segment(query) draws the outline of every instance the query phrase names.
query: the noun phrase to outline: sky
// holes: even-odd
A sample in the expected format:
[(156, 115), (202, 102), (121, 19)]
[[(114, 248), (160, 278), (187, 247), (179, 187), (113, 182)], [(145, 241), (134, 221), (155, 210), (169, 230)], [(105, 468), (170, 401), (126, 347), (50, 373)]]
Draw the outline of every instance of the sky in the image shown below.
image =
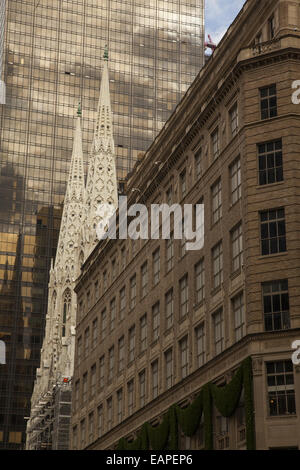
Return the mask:
[(210, 34), (212, 39), (216, 44), (220, 41), (224, 34), (239, 12), (244, 4), (246, 0), (205, 0), (205, 28), (206, 40), (207, 38), (207, 34)]

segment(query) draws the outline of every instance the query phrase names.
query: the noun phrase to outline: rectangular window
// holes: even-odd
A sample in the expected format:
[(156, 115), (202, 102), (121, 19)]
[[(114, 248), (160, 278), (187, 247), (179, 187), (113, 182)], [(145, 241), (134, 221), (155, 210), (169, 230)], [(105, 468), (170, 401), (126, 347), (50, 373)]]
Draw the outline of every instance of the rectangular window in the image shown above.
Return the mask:
[(232, 272), (234, 273), (238, 271), (242, 268), (243, 264), (243, 245), (242, 228), (242, 224), (240, 223), (236, 228), (231, 231), (231, 238), (232, 260)]
[(94, 396), (96, 392), (96, 364), (94, 364), (91, 368), (91, 397), (95, 397)]
[(204, 324), (202, 324), (195, 328), (195, 332), (196, 352), (196, 367), (201, 367), (205, 362), (205, 329)]
[(113, 402), (112, 397), (111, 397), (107, 399), (107, 429), (108, 431), (112, 428), (113, 424)]
[(289, 297), (288, 286), (288, 280), (280, 280), (276, 281), (268, 282), (262, 284), (263, 298), (264, 320), (265, 330), (268, 331), (290, 329)]
[(173, 203), (173, 190), (171, 185), (166, 192), (166, 202), (170, 207)]
[(111, 269), (112, 277), (112, 281), (115, 280), (117, 274), (116, 265), (116, 259), (114, 259), (112, 260)]
[(106, 314), (106, 307), (101, 313), (101, 340), (104, 340), (106, 336), (107, 317)]
[(196, 304), (197, 304), (203, 301), (205, 297), (205, 278), (204, 263), (204, 259), (200, 260), (195, 266), (195, 300)]
[(180, 318), (184, 318), (188, 313), (189, 309), (189, 302), (188, 281), (188, 276), (187, 274), (179, 281), (180, 299)]
[(201, 176), (202, 174), (202, 148), (200, 147), (196, 152), (194, 157), (195, 169), (195, 175), (197, 181)]
[(112, 346), (109, 350), (109, 358), (108, 375), (108, 381), (111, 382), (113, 378), (114, 374), (114, 346)]
[(266, 364), (269, 407), (270, 416), (276, 416), (294, 414), (296, 413), (294, 378), (292, 361), (288, 360), (283, 361), (269, 362)]
[(135, 355), (135, 326), (134, 326), (129, 329), (128, 344), (129, 344), (128, 359), (129, 364), (134, 361)]
[(86, 432), (85, 425), (85, 419), (83, 419), (80, 424), (81, 440), (81, 448), (84, 448), (85, 444), (85, 436)]
[(160, 331), (160, 306), (158, 301), (152, 308), (152, 341), (154, 341), (158, 340)]
[(213, 279), (213, 289), (216, 289), (220, 287), (223, 282), (223, 255), (222, 242), (220, 242), (212, 249)]
[(140, 403), (140, 407), (142, 407), (145, 405), (146, 399), (146, 374), (144, 369), (139, 375), (139, 391)]
[(129, 417), (133, 412), (134, 406), (134, 383), (133, 378), (132, 380), (128, 382), (127, 386), (128, 396), (128, 413)]
[(120, 320), (124, 319), (126, 303), (126, 294), (125, 287), (123, 287), (120, 291), (120, 298), (119, 296), (120, 302)]
[(173, 289), (171, 289), (166, 293), (165, 297), (165, 301), (166, 321), (166, 326), (165, 324), (166, 330), (167, 330), (173, 326), (174, 312), (174, 302)]
[(269, 28), (269, 37), (271, 41), (275, 36), (275, 20), (274, 15), (272, 15), (268, 22)]
[(125, 357), (125, 351), (124, 346), (125, 348), (124, 336), (122, 336), (118, 341), (118, 372), (122, 372), (124, 369), (124, 365), (125, 365), (124, 361)]
[(98, 415), (98, 437), (101, 437), (103, 433), (103, 406), (101, 405), (99, 405), (97, 409)]
[(261, 255), (268, 255), (286, 251), (286, 240), (285, 217), (285, 211), (284, 207), (279, 209), (273, 209), (265, 211), (260, 213), (261, 229)]
[(222, 216), (222, 190), (221, 179), (220, 179), (212, 186), (211, 190), (212, 200), (212, 224), (214, 224), (218, 222)]
[(84, 334), (85, 342), (85, 358), (89, 357), (88, 356), (89, 350), (89, 326), (85, 331), (85, 336)]
[(157, 285), (159, 281), (160, 277), (160, 249), (158, 248), (153, 254), (153, 285)]
[(87, 305), (88, 311), (91, 305), (91, 298), (90, 291), (88, 291), (87, 294)]
[(238, 107), (237, 102), (231, 109), (229, 113), (230, 117), (230, 121), (231, 131), (232, 136), (234, 136), (237, 134), (238, 130)]
[(188, 337), (186, 336), (179, 342), (180, 358), (180, 375), (181, 379), (185, 378), (188, 374)]
[(148, 281), (148, 266), (146, 261), (142, 266), (141, 269), (141, 298), (145, 297), (147, 293)]
[(121, 250), (121, 263), (122, 269), (125, 269), (126, 265), (126, 250), (124, 246)]
[(186, 194), (187, 187), (186, 186), (186, 170), (185, 170), (181, 172), (180, 177), (180, 183), (181, 197), (184, 198)]
[(117, 420), (118, 424), (121, 423), (121, 422), (123, 418), (123, 390), (121, 389), (117, 391)]
[(152, 378), (152, 397), (153, 399), (157, 397), (158, 395), (158, 359), (151, 364)]
[(145, 313), (140, 319), (140, 352), (144, 352), (146, 350), (147, 346), (147, 316)]
[(134, 275), (130, 280), (130, 308), (132, 309), (135, 307), (136, 303), (136, 275)]
[(224, 325), (223, 310), (221, 309), (213, 315), (214, 337), (215, 355), (220, 354), (224, 349), (225, 344), (224, 331)]
[(174, 234), (173, 230), (170, 234), (170, 238), (168, 239), (166, 239), (166, 271), (167, 273), (173, 269), (174, 263)]
[(83, 388), (82, 403), (85, 404), (87, 400), (87, 391), (88, 385), (87, 380), (88, 382), (88, 376), (87, 371), (83, 376)]
[(112, 332), (115, 326), (116, 314), (116, 302), (115, 298), (113, 298), (110, 303), (110, 332)]
[(243, 292), (232, 299), (232, 308), (234, 319), (235, 341), (239, 341), (241, 338), (245, 336), (245, 316), (244, 297)]
[(90, 413), (89, 414), (89, 442), (91, 443), (93, 441), (94, 427), (94, 413), (92, 412)]
[(166, 352), (165, 353), (165, 364), (166, 390), (167, 390), (172, 387), (173, 383), (173, 353), (172, 349), (170, 349)]
[(231, 205), (234, 205), (237, 201), (241, 199), (241, 165), (240, 158), (237, 158), (231, 165), (229, 169), (230, 173), (231, 198)]
[(104, 292), (106, 292), (108, 285), (108, 278), (106, 269), (103, 273), (103, 288)]
[(269, 86), (260, 89), (260, 98), (261, 118), (263, 120), (278, 116), (277, 115), (277, 95), (276, 84)]
[(99, 282), (97, 281), (99, 280), (95, 281), (94, 286), (94, 294), (95, 300), (98, 300), (100, 295)]
[(282, 140), (280, 139), (275, 141), (266, 143), (258, 144), (257, 148), (258, 150), (259, 181), (259, 185), (264, 185), (271, 184), (283, 181), (283, 167), (282, 144)]
[(100, 389), (103, 389), (105, 384), (105, 357), (103, 354), (99, 360), (99, 383)]
[(82, 338), (81, 335), (78, 339), (77, 344), (77, 354), (78, 362), (79, 364), (81, 360), (82, 350)]
[(80, 380), (77, 380), (75, 384), (75, 410), (78, 410), (79, 408), (79, 402), (80, 386)]
[(212, 146), (213, 161), (217, 159), (219, 156), (220, 147), (219, 142), (219, 129), (217, 128), (213, 133), (211, 136)]
[(93, 350), (95, 348), (97, 344), (98, 334), (98, 320), (96, 317), (93, 321), (92, 326), (92, 346)]

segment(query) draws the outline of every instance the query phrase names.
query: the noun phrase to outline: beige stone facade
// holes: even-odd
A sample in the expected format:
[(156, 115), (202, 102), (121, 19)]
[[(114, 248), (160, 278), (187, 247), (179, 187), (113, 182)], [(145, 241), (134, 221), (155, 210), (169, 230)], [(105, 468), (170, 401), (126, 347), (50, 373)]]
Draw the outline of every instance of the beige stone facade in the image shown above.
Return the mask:
[[(256, 449), (300, 447), (300, 368), (292, 363), (292, 342), (300, 338), (300, 284), (299, 197), (300, 106), (292, 103), (292, 83), (300, 78), (300, 1), (249, 0), (156, 139), (127, 182), (128, 206), (137, 201), (148, 206), (155, 203), (205, 204), (205, 247), (199, 251), (185, 251), (181, 240), (112, 240), (99, 243), (84, 265), (77, 284), (78, 306), (72, 412), (71, 449), (114, 449), (121, 437), (134, 438), (144, 422), (158, 423), (171, 404), (187, 405), (203, 385), (210, 381), (220, 385), (228, 382), (233, 372), (245, 357), (252, 357)], [(231, 418), (221, 418), (215, 408), (213, 412), (214, 449), (246, 449), (243, 401)], [(200, 449), (204, 447), (203, 430), (202, 425), (192, 439), (180, 435), (179, 449)]]

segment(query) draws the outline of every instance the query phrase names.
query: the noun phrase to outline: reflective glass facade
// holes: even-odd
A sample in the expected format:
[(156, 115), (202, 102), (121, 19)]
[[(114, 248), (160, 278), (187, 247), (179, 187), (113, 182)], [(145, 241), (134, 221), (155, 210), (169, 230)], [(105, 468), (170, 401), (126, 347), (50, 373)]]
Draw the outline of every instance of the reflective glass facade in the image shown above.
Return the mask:
[[(6, 85), (6, 104), (0, 107), (1, 138), (0, 143), (0, 338), (7, 342), (7, 365), (0, 365), (0, 448), (22, 448), (25, 441), (25, 417), (29, 415), (31, 394), (42, 342), (47, 300), (47, 284), (51, 257), (55, 256), (63, 199), (71, 154), (74, 122), (78, 101), (82, 102), (83, 116), (83, 139), (86, 165), (93, 132), (100, 86), (102, 57), (105, 44), (109, 45), (110, 61), (110, 79), (118, 176), (123, 177), (131, 170), (138, 155), (146, 150), (202, 66), (204, 58), (203, 0), (157, 0), (150, 2), (136, 0), (7, 0), (6, 7), (4, 58), (2, 78)], [(0, 1), (0, 25), (5, 6), (5, 0)]]

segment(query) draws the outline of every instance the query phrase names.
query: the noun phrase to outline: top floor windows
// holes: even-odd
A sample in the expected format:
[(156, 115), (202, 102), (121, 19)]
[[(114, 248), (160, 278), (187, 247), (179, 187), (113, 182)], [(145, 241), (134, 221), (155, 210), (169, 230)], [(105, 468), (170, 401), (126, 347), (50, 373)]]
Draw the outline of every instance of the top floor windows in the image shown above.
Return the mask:
[(277, 95), (276, 84), (269, 86), (260, 89), (260, 99), (261, 119), (263, 120), (278, 116), (277, 115)]
[(213, 133), (211, 136), (212, 145), (212, 149), (213, 161), (217, 159), (219, 156), (220, 149), (219, 140), (219, 129), (217, 128)]
[(231, 132), (232, 136), (235, 136), (237, 134), (238, 130), (238, 107), (237, 102), (231, 109), (229, 113), (230, 118), (230, 122)]
[(261, 255), (268, 255), (286, 251), (286, 240), (285, 217), (285, 211), (283, 207), (279, 209), (273, 209), (261, 212), (260, 214), (261, 224)]
[(258, 153), (259, 175), (259, 184), (262, 185), (270, 184), (278, 182), (283, 181), (283, 167), (282, 144), (282, 139), (271, 142), (263, 143), (258, 145)]

